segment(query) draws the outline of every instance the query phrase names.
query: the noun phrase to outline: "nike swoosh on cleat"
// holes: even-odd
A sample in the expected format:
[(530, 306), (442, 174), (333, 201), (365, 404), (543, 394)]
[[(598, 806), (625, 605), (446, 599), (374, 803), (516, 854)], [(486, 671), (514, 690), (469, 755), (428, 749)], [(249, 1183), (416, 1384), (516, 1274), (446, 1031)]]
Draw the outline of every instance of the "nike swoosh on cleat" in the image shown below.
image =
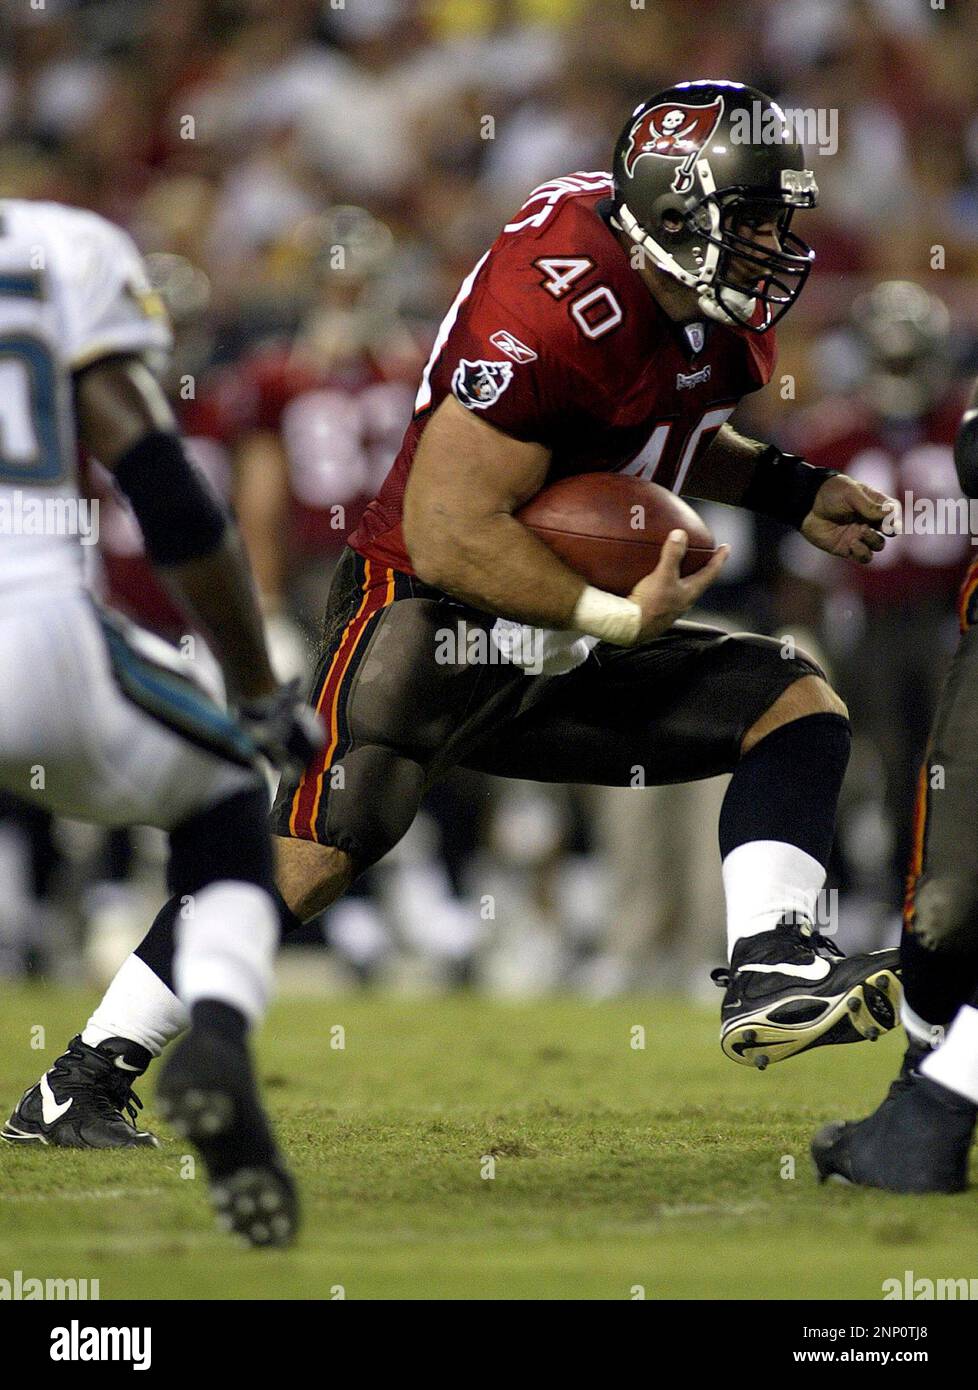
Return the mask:
[(133, 1073), (140, 1074), (140, 1068), (127, 1063), (120, 1057), (116, 1057), (115, 1062), (116, 1067), (125, 1071)]
[(831, 963), (821, 958), (816, 958), (810, 965), (773, 964), (749, 964), (741, 966), (738, 973), (750, 971), (757, 973), (778, 974), (795, 977), (806, 980), (818, 981), (827, 977), (831, 970)]
[(40, 1089), (42, 1104), (42, 1117), (44, 1125), (52, 1125), (68, 1111), (73, 1103), (73, 1097), (69, 1097), (67, 1101), (59, 1104), (56, 1099), (50, 1087), (46, 1073), (40, 1079)]

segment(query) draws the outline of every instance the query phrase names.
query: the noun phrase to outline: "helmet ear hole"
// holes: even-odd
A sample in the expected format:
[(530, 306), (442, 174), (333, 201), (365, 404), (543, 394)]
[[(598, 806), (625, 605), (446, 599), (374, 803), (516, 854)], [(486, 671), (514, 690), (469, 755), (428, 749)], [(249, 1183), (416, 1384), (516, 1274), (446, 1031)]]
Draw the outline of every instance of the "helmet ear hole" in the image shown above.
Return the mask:
[(685, 209), (681, 201), (673, 196), (666, 196), (658, 199), (654, 206), (653, 211), (656, 223), (663, 240), (673, 240), (683, 235), (687, 229), (686, 222)]

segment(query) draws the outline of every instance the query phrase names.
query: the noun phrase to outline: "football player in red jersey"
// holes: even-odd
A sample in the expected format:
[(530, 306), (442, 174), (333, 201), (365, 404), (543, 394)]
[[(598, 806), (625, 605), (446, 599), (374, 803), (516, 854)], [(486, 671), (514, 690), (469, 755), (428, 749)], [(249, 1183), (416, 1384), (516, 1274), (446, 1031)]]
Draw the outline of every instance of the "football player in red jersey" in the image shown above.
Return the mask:
[[(300, 922), (326, 907), (406, 833), (426, 788), (455, 764), (524, 779), (628, 786), (637, 765), (651, 784), (733, 773), (719, 823), (731, 951), (721, 1030), (723, 1051), (736, 1061), (761, 1065), (825, 1043), (855, 1041), (893, 1026), (899, 991), (895, 950), (846, 959), (814, 926), (850, 740), (846, 709), (809, 657), (784, 654), (778, 642), (679, 621), (720, 571), (724, 549), (696, 576), (679, 577), (686, 535), (673, 532), (656, 569), (625, 599), (592, 589), (513, 517), (518, 507), (556, 477), (598, 470), (623, 470), (691, 495), (755, 509), (797, 526), (815, 546), (865, 564), (883, 547), (889, 500), (872, 489), (735, 434), (727, 422), (740, 398), (768, 382), (774, 362), (773, 324), (794, 304), (814, 255), (789, 227), (796, 210), (815, 205), (816, 183), (777, 106), (755, 89), (731, 82), (694, 82), (663, 91), (632, 113), (616, 145), (613, 175), (583, 173), (556, 179), (536, 189), (464, 282), (437, 335), (400, 453), (336, 568), (311, 697), (329, 730), (325, 753), (280, 789), (273, 814), (282, 898)], [(515, 624), (545, 629), (542, 668), (533, 675), (501, 654)], [(444, 637), (462, 629), (486, 640), (472, 647), (501, 658), (467, 661), (468, 647), (447, 658)], [(170, 902), (154, 923), (152, 958), (162, 958), (180, 904)], [(751, 120), (760, 111), (763, 131), (784, 137), (751, 144)], [(143, 1045), (159, 1047), (159, 1023)]]
[(320, 623), (331, 571), (346, 540), (389, 469), (411, 415), (414, 390), (425, 354), (403, 321), (388, 289), (394, 238), (389, 228), (361, 207), (341, 206), (301, 224), (292, 240), (315, 280), (315, 299), (293, 339), (262, 342), (237, 365), (228, 408), (237, 467), (237, 500), (243, 535), (253, 558), (266, 612), (279, 615), (289, 607), (314, 631)]

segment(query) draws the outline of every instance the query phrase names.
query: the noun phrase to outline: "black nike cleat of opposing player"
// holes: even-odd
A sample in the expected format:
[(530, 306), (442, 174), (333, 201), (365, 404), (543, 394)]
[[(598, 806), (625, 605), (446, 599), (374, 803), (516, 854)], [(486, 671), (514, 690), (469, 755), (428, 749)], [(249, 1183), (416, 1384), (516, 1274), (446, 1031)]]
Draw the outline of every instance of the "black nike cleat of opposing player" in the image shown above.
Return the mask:
[(726, 991), (721, 1011), (721, 1047), (731, 1060), (761, 1068), (817, 1046), (873, 1040), (896, 1025), (902, 994), (898, 973), (899, 951), (891, 949), (846, 957), (835, 944), (817, 932), (808, 920), (784, 918), (773, 930), (739, 940), (728, 968), (712, 971), (712, 979)]
[(210, 1196), (222, 1227), (243, 1236), (254, 1246), (282, 1246), (291, 1243), (299, 1226), (299, 1209), (296, 1188), (279, 1152), (260, 1101), (248, 1052), (244, 1042), (220, 1032), (197, 1027), (169, 1053), (162, 1067), (156, 1100), (166, 1120), (197, 1147), (206, 1165), (210, 1181)]
[(816, 1133), (810, 1150), (821, 1182), (830, 1179), (902, 1193), (956, 1193), (967, 1188), (968, 1161), (978, 1110), (974, 1104), (913, 1069), (926, 1053), (924, 1049), (909, 1049), (901, 1073), (876, 1111), (861, 1121), (829, 1123)]
[(153, 1059), (150, 1053), (139, 1045), (121, 1038), (106, 1039), (95, 1048), (83, 1043), (79, 1034), (36, 1084), (27, 1090), (0, 1133), (0, 1138), (12, 1143), (32, 1143), (51, 1146), (100, 1149), (158, 1147), (157, 1137), (136, 1127), (136, 1115), (143, 1106), (132, 1090), (133, 1079), (143, 1073)]

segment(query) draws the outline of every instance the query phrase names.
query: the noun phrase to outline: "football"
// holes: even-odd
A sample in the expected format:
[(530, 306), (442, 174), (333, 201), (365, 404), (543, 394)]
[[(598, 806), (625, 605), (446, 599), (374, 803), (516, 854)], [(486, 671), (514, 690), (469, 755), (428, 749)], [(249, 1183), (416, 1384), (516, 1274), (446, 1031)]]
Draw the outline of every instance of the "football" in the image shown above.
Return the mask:
[(594, 586), (619, 595), (628, 595), (639, 581), (657, 566), (662, 545), (672, 529), (685, 530), (690, 540), (680, 571), (687, 576), (705, 566), (717, 546), (708, 527), (683, 499), (656, 484), (618, 473), (591, 473), (561, 479), (542, 490), (515, 513), (517, 519), (547, 544), (562, 560)]

